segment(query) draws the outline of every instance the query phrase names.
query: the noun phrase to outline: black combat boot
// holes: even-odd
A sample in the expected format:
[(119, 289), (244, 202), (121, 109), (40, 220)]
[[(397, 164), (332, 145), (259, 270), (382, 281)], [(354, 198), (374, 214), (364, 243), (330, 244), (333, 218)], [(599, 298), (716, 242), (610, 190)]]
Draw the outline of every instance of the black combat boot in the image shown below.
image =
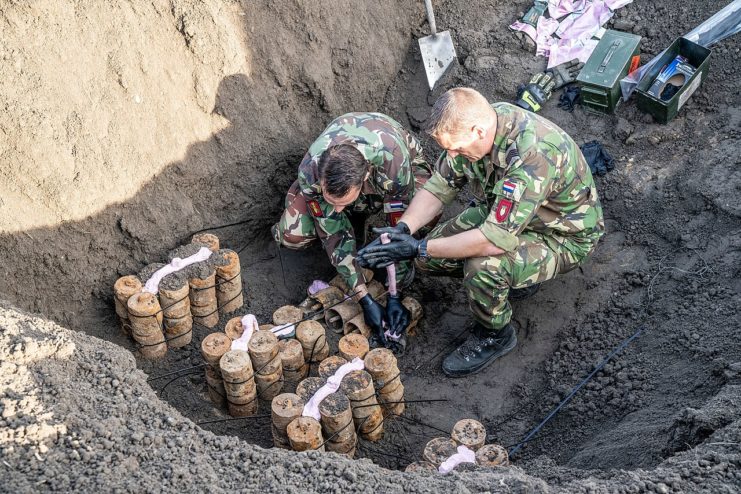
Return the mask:
[(511, 323), (496, 332), (476, 323), (468, 339), (459, 347), (448, 355), (444, 360), (442, 366), (443, 373), (449, 377), (462, 377), (477, 373), (492, 363), (499, 357), (504, 355), (513, 349), (517, 344), (516, 332)]
[(513, 301), (517, 301), (526, 299), (531, 297), (537, 293), (540, 287), (541, 283), (537, 283), (523, 288), (517, 289), (510, 289), (508, 299)]

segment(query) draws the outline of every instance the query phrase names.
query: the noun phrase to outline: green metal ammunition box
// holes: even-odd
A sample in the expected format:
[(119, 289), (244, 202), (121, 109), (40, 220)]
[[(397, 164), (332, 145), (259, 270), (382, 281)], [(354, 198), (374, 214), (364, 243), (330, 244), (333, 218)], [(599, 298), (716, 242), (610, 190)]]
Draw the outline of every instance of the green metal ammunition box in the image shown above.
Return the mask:
[[(666, 123), (675, 117), (678, 112), (707, 76), (711, 50), (684, 38), (677, 38), (665, 51), (661, 57), (644, 76), (636, 88), (637, 98), (637, 105), (640, 110), (650, 114), (660, 123)], [(661, 70), (678, 55), (682, 55), (696, 69), (694, 73), (668, 101), (664, 101), (647, 92)]]
[(605, 114), (613, 113), (621, 100), (620, 80), (639, 65), (639, 44), (642, 37), (632, 34), (611, 30), (607, 30), (580, 72), (577, 81), (581, 87), (581, 103), (588, 110)]

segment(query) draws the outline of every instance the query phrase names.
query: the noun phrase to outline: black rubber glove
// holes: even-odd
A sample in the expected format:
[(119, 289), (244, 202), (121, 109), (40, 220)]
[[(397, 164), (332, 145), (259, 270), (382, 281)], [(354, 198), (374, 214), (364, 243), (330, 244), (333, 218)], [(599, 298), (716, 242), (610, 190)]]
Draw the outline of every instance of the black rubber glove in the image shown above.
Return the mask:
[(576, 81), (578, 74), (585, 64), (576, 59), (574, 59), (560, 64), (550, 69), (546, 70), (546, 73), (550, 73), (552, 75), (555, 85), (554, 89), (558, 89), (566, 85)]
[(395, 335), (400, 335), (410, 323), (411, 315), (408, 309), (402, 304), (400, 295), (393, 296), (389, 295), (386, 307), (386, 311), (389, 329), (389, 332)]
[(391, 233), (406, 234), (410, 234), (410, 230), (408, 226), (403, 222), (398, 222), (396, 226), (390, 227), (373, 228), (373, 232), (379, 236), (366, 246), (367, 247), (376, 246), (381, 245), (380, 235), (384, 233), (393, 234)]
[(386, 244), (381, 244), (380, 242), (376, 245), (370, 244), (359, 251), (357, 259), (360, 265), (364, 267), (378, 268), (387, 266), (400, 261), (414, 258), (418, 256), (419, 244), (423, 241), (415, 239), (412, 235), (406, 234), (393, 233), (389, 235), (390, 242)]
[(384, 308), (372, 298), (370, 294), (367, 294), (358, 301), (363, 310), (365, 323), (371, 328), (371, 335), (370, 342), (372, 347), (385, 346), (386, 340), (384, 333), (384, 323), (385, 315)]
[(551, 73), (542, 72), (534, 75), (527, 85), (520, 86), (515, 104), (520, 107), (533, 112), (539, 111), (544, 103), (549, 99), (555, 86), (555, 82)]

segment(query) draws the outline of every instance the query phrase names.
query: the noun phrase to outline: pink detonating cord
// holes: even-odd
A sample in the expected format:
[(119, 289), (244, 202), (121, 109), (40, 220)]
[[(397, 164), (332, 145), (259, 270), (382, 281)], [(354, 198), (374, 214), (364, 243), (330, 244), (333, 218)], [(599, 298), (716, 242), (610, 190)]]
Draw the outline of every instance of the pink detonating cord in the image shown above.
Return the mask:
[[(387, 268), (388, 291), (390, 296), (397, 296), (397, 285), (395, 264), (391, 263)], [(394, 341), (398, 341), (401, 337), (401, 334), (397, 334), (391, 333), (388, 329), (383, 333), (386, 337)], [(386, 233), (380, 235), (381, 244), (388, 244), (390, 241), (389, 235)]]

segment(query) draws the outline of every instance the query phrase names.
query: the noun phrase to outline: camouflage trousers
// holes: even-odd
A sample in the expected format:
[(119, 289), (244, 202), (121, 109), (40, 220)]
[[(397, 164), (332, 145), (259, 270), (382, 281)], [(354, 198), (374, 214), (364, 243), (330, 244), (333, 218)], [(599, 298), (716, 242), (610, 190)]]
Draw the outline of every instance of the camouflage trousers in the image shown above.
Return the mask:
[[(306, 248), (314, 241), (318, 239), (314, 218), (310, 213), (306, 200), (300, 190), (299, 184), (296, 180), (289, 189), (285, 201), (285, 209), (279, 222), (272, 227), (272, 233), (275, 240), (287, 248), (297, 250)], [(413, 166), (415, 185), (415, 191), (419, 191), (431, 176), (430, 170), (425, 166)], [(379, 200), (377, 204), (365, 205), (356, 211), (353, 204), (347, 208), (348, 215), (370, 215), (383, 209), (383, 203)], [(396, 264), (397, 278), (400, 282), (406, 278), (411, 282), (411, 277), (407, 278), (412, 267), (412, 261), (407, 261)], [(386, 215), (386, 224), (390, 224), (390, 215)], [(441, 215), (439, 215), (430, 225), (436, 224)]]
[[(463, 277), (471, 311), (478, 322), (485, 327), (497, 330), (507, 326), (512, 316), (512, 309), (507, 297), (511, 288), (522, 288), (554, 278), (558, 274), (567, 272), (577, 267), (591, 252), (596, 244), (585, 254), (576, 254), (572, 252), (584, 252), (584, 245), (570, 250), (567, 247), (570, 241), (568, 237), (544, 234), (531, 231), (524, 231), (518, 236), (520, 243), (516, 250), (495, 256), (463, 259), (431, 259), (425, 262), (418, 259), (415, 264), (420, 271), (430, 274)], [(434, 228), (426, 238), (431, 239), (451, 236), (481, 226), (489, 213), (489, 208), (485, 205), (465, 209), (461, 214)]]

